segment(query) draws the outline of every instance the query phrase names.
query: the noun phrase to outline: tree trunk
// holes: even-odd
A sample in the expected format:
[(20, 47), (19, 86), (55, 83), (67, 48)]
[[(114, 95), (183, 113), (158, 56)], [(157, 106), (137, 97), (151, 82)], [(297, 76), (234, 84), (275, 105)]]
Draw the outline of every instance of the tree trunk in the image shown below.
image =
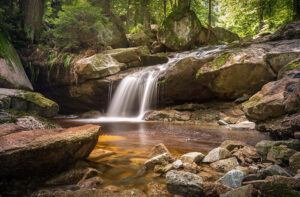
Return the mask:
[(263, 29), (264, 21), (263, 23), (264, 17), (264, 11), (265, 5), (264, 1), (261, 1), (259, 5), (258, 12), (259, 27), (259, 31), (260, 31)]
[(296, 22), (296, 20), (300, 20), (300, 0), (294, 0), (294, 18), (293, 18)]
[(43, 1), (41, 0), (25, 0), (23, 5), (24, 19), (24, 30), (28, 39), (30, 39), (32, 42), (35, 41), (39, 40), (42, 29), (43, 6)]
[(143, 23), (145, 30), (150, 30), (150, 15), (149, 6), (150, 0), (143, 0), (142, 8), (143, 18)]
[(127, 5), (127, 18), (126, 23), (127, 29), (127, 33), (129, 33), (130, 27), (130, 8), (131, 0), (128, 0)]
[(174, 7), (173, 0), (170, 0), (171, 9), (172, 8), (174, 8), (173, 5)]
[(190, 6), (191, 0), (178, 0), (178, 6), (180, 9), (184, 9), (188, 8), (189, 10)]
[(164, 16), (166, 20), (167, 17), (167, 0), (164, 0)]
[(112, 14), (110, 7), (110, 0), (105, 0), (104, 9), (105, 13), (109, 15), (110, 17)]
[(209, 9), (208, 20), (208, 24), (210, 28), (211, 26), (212, 12), (212, 0), (209, 0)]

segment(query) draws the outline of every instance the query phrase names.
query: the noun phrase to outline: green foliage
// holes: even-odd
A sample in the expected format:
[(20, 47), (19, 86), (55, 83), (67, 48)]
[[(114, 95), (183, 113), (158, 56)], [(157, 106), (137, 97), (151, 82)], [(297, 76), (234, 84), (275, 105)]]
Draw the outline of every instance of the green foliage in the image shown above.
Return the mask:
[(144, 31), (144, 26), (142, 24), (138, 24), (130, 30), (130, 33), (133, 34), (140, 33), (138, 32)]
[[(250, 36), (269, 31), (273, 32), (277, 30), (280, 26), (287, 23), (292, 20), (293, 13), (292, 6), (292, 0), (281, 1), (279, 0), (252, 0), (254, 1), (242, 0), (237, 1), (235, 0), (218, 0), (219, 7), (218, 16), (219, 14), (217, 25), (236, 33), (241, 37)], [(259, 17), (260, 13), (262, 13), (262, 18)]]
[(57, 56), (57, 51), (52, 52), (49, 56), (49, 60), (50, 66), (51, 68), (56, 60)]
[(66, 55), (64, 62), (64, 68), (67, 69), (68, 69), (72, 60), (72, 56), (68, 55)]
[(53, 20), (54, 26), (52, 31), (55, 38), (55, 45), (59, 48), (63, 50), (79, 50), (82, 48), (94, 47), (97, 43), (97, 36), (100, 31), (104, 28), (103, 24), (107, 22), (107, 18), (101, 14), (101, 9), (93, 6), (86, 2), (80, 3), (73, 5), (63, 5), (63, 11), (58, 12), (58, 18)]

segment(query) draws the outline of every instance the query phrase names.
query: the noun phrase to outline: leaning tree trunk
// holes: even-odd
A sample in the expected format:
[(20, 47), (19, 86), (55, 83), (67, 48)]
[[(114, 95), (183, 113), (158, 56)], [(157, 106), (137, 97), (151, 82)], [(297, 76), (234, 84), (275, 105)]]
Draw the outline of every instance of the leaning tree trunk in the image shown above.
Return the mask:
[(41, 32), (42, 28), (43, 7), (43, 1), (41, 0), (24, 0), (23, 8), (24, 16), (24, 30), (28, 39), (30, 39), (32, 42), (38, 40), (40, 37)]
[(300, 20), (300, 0), (294, 0), (294, 20)]

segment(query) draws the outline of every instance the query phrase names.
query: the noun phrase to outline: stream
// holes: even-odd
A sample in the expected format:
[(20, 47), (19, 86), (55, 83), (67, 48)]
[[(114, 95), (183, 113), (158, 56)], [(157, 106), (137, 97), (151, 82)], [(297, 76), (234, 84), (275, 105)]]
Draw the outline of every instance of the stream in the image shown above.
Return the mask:
[(265, 139), (269, 139), (269, 135), (256, 131), (234, 130), (229, 130), (223, 127), (214, 127), (202, 125), (197, 125), (177, 124), (157, 122), (95, 122), (95, 120), (61, 119), (55, 120), (64, 127), (78, 126), (91, 123), (101, 125), (101, 133), (95, 149), (102, 149), (112, 151), (112, 154), (90, 162), (91, 167), (95, 168), (103, 172), (102, 177), (106, 186), (111, 185), (117, 186), (123, 189), (138, 188), (146, 192), (148, 183), (153, 181), (163, 183), (164, 179), (158, 176), (154, 173), (147, 174), (142, 176), (137, 175), (146, 160), (149, 159), (148, 156), (152, 147), (159, 143), (165, 144), (172, 154), (176, 156), (189, 152), (201, 152), (205, 154), (212, 149), (219, 146), (222, 142), (228, 139), (233, 140), (237, 140), (245, 142), (250, 145), (254, 145), (258, 142)]

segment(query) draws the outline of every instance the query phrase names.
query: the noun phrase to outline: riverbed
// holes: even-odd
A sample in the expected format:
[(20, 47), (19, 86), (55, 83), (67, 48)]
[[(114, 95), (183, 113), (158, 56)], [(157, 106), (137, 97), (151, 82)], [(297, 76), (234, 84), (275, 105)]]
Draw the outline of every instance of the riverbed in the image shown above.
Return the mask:
[(163, 178), (154, 173), (140, 174), (144, 163), (147, 159), (152, 147), (159, 143), (163, 143), (170, 151), (173, 155), (177, 156), (189, 152), (201, 152), (205, 154), (214, 148), (219, 146), (224, 140), (236, 140), (245, 142), (250, 145), (254, 145), (258, 142), (265, 139), (270, 139), (267, 134), (256, 131), (234, 130), (230, 130), (220, 126), (196, 125), (180, 124), (156, 122), (95, 122), (95, 120), (61, 119), (55, 120), (64, 127), (78, 126), (91, 123), (101, 125), (101, 133), (95, 149), (102, 149), (110, 151), (107, 155), (99, 159), (89, 160), (88, 162), (90, 166), (97, 169), (103, 173), (102, 177), (104, 180), (104, 186), (112, 185), (122, 188), (120, 189), (137, 188), (146, 191), (148, 182), (164, 182)]

